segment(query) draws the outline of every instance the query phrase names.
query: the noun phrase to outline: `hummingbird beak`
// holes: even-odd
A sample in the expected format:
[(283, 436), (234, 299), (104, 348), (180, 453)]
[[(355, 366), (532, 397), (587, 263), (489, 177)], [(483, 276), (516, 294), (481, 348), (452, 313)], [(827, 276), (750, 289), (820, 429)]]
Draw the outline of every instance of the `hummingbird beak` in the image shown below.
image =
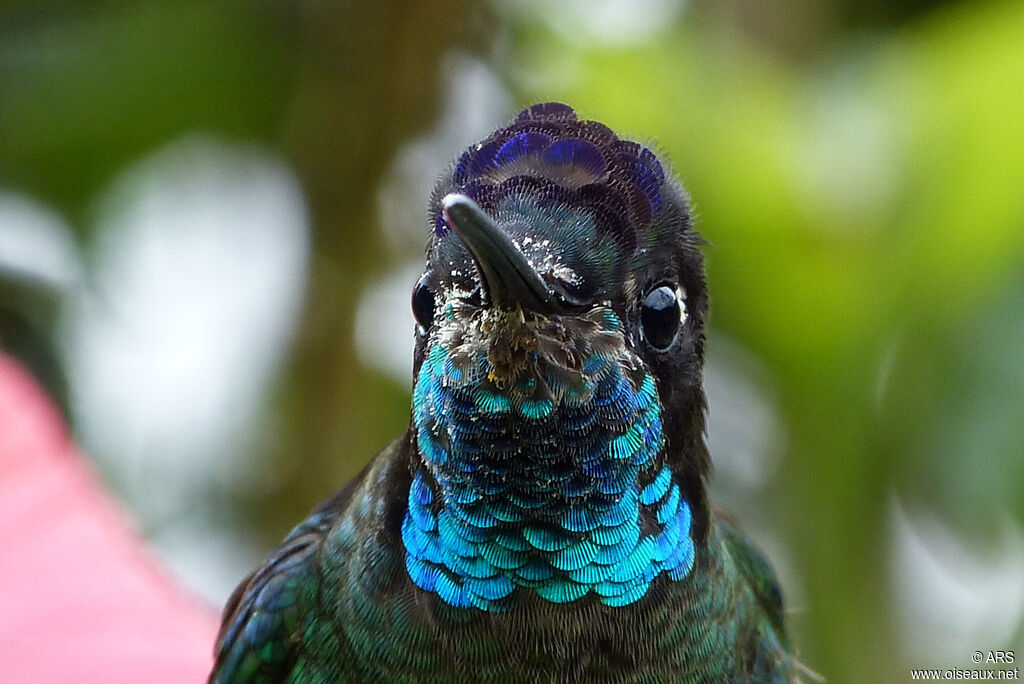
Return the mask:
[(444, 216), (448, 224), (464, 245), (474, 260), (481, 277), (482, 286), (492, 306), (511, 310), (517, 306), (541, 314), (562, 314), (580, 310), (586, 305), (562, 292), (557, 292), (545, 282), (506, 233), (468, 196), (452, 192), (442, 200)]

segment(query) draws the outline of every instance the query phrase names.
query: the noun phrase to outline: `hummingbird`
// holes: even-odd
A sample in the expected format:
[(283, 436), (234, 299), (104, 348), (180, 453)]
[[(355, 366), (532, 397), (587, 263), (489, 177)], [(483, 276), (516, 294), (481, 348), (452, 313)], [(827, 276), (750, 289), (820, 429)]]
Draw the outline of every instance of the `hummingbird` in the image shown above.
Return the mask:
[(480, 143), (466, 149), (439, 181), (430, 201), (425, 270), (410, 294), (416, 324), (411, 413), (408, 428), (296, 528), (238, 587), (225, 606), (210, 682), (783, 682), (795, 680), (798, 666), (787, 643), (781, 591), (770, 564), (727, 515), (710, 506), (705, 486), (710, 464), (705, 438), (706, 402), (702, 379), (708, 296), (702, 253), (687, 194), (658, 155), (642, 143), (620, 138), (602, 123), (582, 119), (565, 103), (536, 103)]

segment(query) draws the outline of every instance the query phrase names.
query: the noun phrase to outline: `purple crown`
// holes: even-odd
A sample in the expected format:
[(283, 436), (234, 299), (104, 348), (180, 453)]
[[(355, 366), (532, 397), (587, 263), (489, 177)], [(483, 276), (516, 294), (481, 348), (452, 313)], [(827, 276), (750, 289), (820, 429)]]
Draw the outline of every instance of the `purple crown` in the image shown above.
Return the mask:
[[(511, 124), (496, 131), (482, 142), (467, 149), (458, 160), (449, 179), (444, 179), (446, 191), (467, 194), (486, 210), (492, 210), (502, 198), (515, 193), (529, 192), (544, 202), (569, 204), (585, 208), (593, 213), (602, 227), (610, 232), (625, 246), (635, 246), (638, 231), (646, 228), (662, 206), (662, 186), (666, 180), (664, 170), (653, 152), (639, 143), (620, 139), (607, 127), (597, 121), (580, 121), (572, 108), (560, 103), (551, 102), (533, 105), (519, 113)], [(440, 236), (449, 229), (439, 213), (435, 220), (435, 232)]]

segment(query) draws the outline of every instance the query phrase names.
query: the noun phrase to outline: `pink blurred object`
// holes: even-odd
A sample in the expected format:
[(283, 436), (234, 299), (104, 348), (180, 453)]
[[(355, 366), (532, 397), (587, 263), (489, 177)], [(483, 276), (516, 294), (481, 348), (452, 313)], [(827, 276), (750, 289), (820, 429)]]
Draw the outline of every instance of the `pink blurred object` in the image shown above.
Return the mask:
[(177, 586), (145, 549), (126, 517), (72, 443), (57, 409), (27, 371), (7, 356), (0, 354), (0, 643), (2, 680), (22, 684), (63, 682), (115, 684), (119, 682), (176, 683), (204, 681), (212, 665), (212, 649), (217, 629), (217, 617), (213, 609), (200, 603)]

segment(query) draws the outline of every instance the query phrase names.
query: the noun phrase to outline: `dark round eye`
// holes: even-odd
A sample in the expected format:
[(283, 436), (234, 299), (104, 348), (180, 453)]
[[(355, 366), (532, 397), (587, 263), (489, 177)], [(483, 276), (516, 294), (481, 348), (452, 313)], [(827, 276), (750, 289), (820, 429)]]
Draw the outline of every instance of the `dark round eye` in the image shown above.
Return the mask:
[(424, 333), (429, 330), (432, 324), (434, 316), (435, 300), (435, 294), (433, 290), (427, 283), (427, 276), (423, 275), (415, 286), (412, 295), (412, 308), (417, 324)]
[(644, 337), (650, 345), (659, 350), (664, 350), (671, 346), (676, 336), (681, 324), (683, 316), (683, 309), (675, 287), (667, 285), (662, 285), (650, 291), (644, 299), (641, 307), (640, 316)]

